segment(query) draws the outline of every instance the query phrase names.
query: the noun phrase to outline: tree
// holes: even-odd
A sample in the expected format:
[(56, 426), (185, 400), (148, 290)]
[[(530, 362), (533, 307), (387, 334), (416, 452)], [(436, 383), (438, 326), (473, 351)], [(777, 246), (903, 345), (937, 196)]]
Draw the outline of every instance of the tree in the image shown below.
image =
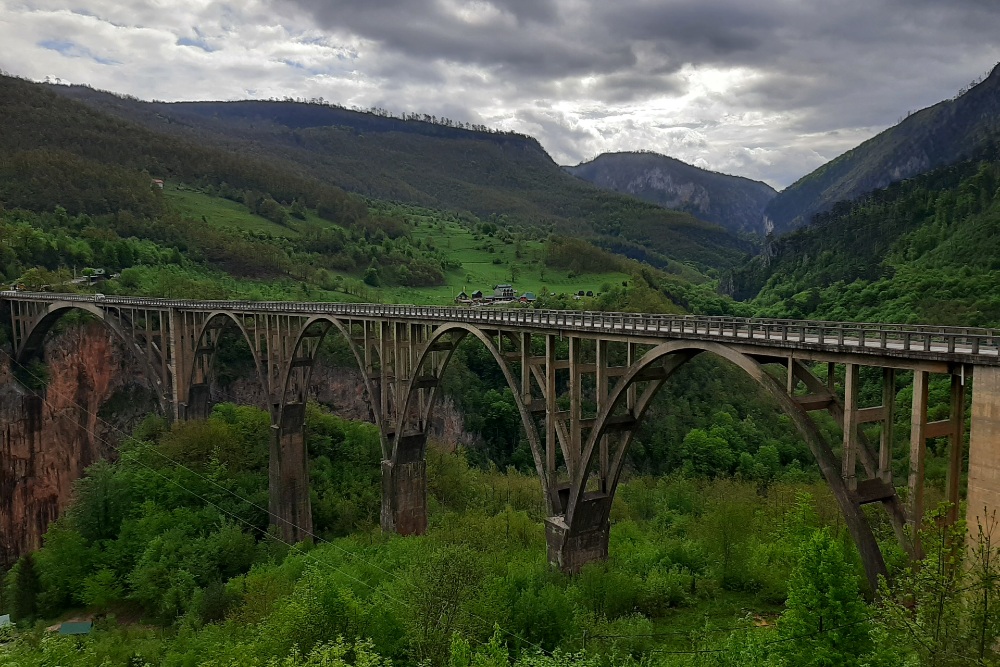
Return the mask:
[(33, 555), (29, 553), (21, 557), (7, 575), (8, 598), (11, 605), (11, 615), (14, 621), (32, 620), (37, 612), (37, 598), (40, 586)]
[(856, 573), (847, 560), (843, 544), (832, 537), (826, 528), (814, 532), (802, 548), (799, 561), (791, 575), (786, 609), (779, 622), (779, 632), (785, 643), (783, 649), (790, 665), (805, 667), (848, 667), (861, 664), (860, 659), (872, 649), (868, 611), (860, 596)]
[(907, 652), (914, 656), (915, 664), (942, 667), (976, 664), (997, 664), (1000, 621), (996, 600), (1000, 600), (1000, 565), (997, 561), (997, 548), (992, 536), (997, 524), (995, 516), (985, 517), (969, 540), (963, 522), (948, 527), (943, 520), (949, 510), (946, 504), (927, 514), (920, 537), (926, 556), (896, 576), (891, 590), (884, 586), (881, 597), (881, 619), (888, 633)]
[(363, 276), (363, 282), (368, 285), (374, 287), (378, 287), (381, 285), (381, 281), (378, 269), (374, 265), (367, 268)]

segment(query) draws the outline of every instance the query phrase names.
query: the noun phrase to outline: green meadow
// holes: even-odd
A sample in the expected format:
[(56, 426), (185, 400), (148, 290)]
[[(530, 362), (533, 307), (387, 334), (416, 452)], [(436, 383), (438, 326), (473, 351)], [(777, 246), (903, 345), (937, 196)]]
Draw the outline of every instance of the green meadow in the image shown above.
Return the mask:
[[(445, 284), (425, 287), (385, 286), (369, 290), (367, 294), (370, 300), (390, 303), (449, 304), (463, 291), (470, 295), (478, 289), (490, 296), (496, 284), (511, 283), (519, 295), (530, 291), (539, 297), (548, 294), (576, 294), (581, 291), (597, 293), (630, 279), (627, 274), (620, 272), (577, 273), (546, 266), (544, 241), (532, 235), (500, 229), (491, 233), (484, 232), (480, 224), (451, 214), (415, 207), (378, 203), (380, 214), (404, 218), (411, 226), (410, 245), (438, 250), (457, 267), (444, 271)], [(220, 197), (210, 195), (190, 186), (167, 183), (163, 193), (180, 214), (221, 230), (237, 230), (296, 240), (311, 230), (339, 227), (308, 210), (305, 221), (289, 217), (287, 225), (281, 225), (251, 212), (242, 204)], [(360, 276), (342, 272), (333, 273), (356, 281)]]

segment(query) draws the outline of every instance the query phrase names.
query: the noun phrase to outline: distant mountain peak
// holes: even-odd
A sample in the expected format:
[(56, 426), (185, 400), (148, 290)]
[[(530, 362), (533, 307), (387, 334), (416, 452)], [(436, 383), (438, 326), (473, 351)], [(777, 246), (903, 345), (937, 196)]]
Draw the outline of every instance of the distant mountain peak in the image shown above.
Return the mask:
[(992, 143), (1000, 141), (1000, 63), (984, 79), (956, 96), (910, 115), (904, 120), (806, 175), (781, 192), (767, 206), (764, 218), (772, 221), (776, 231), (780, 233), (808, 223), (814, 215), (829, 210), (837, 202), (851, 200), (898, 181), (913, 177), (966, 158)]
[(703, 220), (715, 223), (732, 231), (745, 231), (766, 233), (762, 220), (765, 206), (778, 193), (767, 184), (742, 177), (723, 174), (699, 168), (672, 157), (652, 152), (643, 151), (607, 153), (573, 167), (563, 167), (567, 172), (601, 187), (618, 192), (625, 193), (666, 208), (687, 212)]

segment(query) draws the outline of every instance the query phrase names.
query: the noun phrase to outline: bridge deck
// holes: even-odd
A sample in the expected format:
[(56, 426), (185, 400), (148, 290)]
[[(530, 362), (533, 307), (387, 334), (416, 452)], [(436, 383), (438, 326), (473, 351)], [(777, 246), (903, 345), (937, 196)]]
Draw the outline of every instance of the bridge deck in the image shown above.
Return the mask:
[(919, 325), (646, 314), (528, 309), (483, 309), (455, 307), (307, 302), (206, 301), (89, 295), (0, 291), (0, 299), (39, 302), (80, 302), (106, 308), (137, 308), (208, 312), (221, 311), (247, 315), (265, 313), (297, 315), (325, 315), (354, 319), (389, 319), (438, 324), (461, 322), (488, 328), (520, 329), (551, 332), (568, 332), (607, 339), (619, 338), (652, 343), (680, 339), (712, 340), (756, 348), (760, 352), (794, 356), (793, 351), (800, 350), (819, 361), (827, 355), (869, 355), (884, 363), (888, 360), (937, 362), (994, 366), (1000, 366), (1000, 329)]

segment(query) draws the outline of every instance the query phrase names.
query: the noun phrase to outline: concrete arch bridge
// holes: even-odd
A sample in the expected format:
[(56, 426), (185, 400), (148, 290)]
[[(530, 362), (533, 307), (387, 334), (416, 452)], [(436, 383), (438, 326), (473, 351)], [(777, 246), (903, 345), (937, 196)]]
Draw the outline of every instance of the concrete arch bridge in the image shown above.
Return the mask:
[[(719, 356), (743, 370), (769, 394), (794, 423), (811, 450), (857, 544), (870, 582), (885, 572), (885, 562), (862, 507), (874, 503), (884, 509), (906, 551), (918, 552), (909, 535), (923, 517), (925, 445), (929, 438), (949, 439), (948, 498), (957, 509), (963, 472), (966, 393), (974, 377), (967, 492), (970, 526), (1000, 506), (1000, 331), (969, 328), (539, 310), (481, 310), (464, 308), (320, 303), (202, 301), (0, 291), (0, 303), (11, 325), (15, 359), (21, 364), (42, 353), (45, 335), (65, 313), (84, 310), (104, 322), (137, 356), (166, 414), (173, 419), (204, 417), (209, 411), (208, 383), (221, 334), (228, 329), (245, 338), (269, 403), (272, 425), (269, 472), (270, 515), (285, 539), (297, 541), (312, 531), (304, 431), (305, 404), (311, 372), (323, 337), (339, 334), (348, 343), (362, 374), (382, 443), (382, 528), (407, 535), (425, 531), (427, 501), (425, 456), (427, 431), (446, 368), (461, 340), (475, 338), (491, 353), (513, 392), (544, 493), (549, 560), (569, 572), (608, 555), (609, 513), (628, 447), (654, 395), (682, 365), (701, 353)], [(900, 500), (891, 471), (896, 374), (913, 371), (913, 397), (907, 503)], [(950, 376), (951, 408), (948, 419), (927, 421), (928, 382), (932, 373)], [(865, 366), (881, 369), (884, 390), (879, 405), (859, 404), (859, 370)], [(843, 442), (828, 442), (810, 415), (825, 410), (842, 426)], [(816, 364), (826, 364), (831, 379), (836, 365), (844, 365), (844, 393), (813, 373)], [(859, 426), (875, 422), (882, 424), (880, 443), (867, 442)]]

